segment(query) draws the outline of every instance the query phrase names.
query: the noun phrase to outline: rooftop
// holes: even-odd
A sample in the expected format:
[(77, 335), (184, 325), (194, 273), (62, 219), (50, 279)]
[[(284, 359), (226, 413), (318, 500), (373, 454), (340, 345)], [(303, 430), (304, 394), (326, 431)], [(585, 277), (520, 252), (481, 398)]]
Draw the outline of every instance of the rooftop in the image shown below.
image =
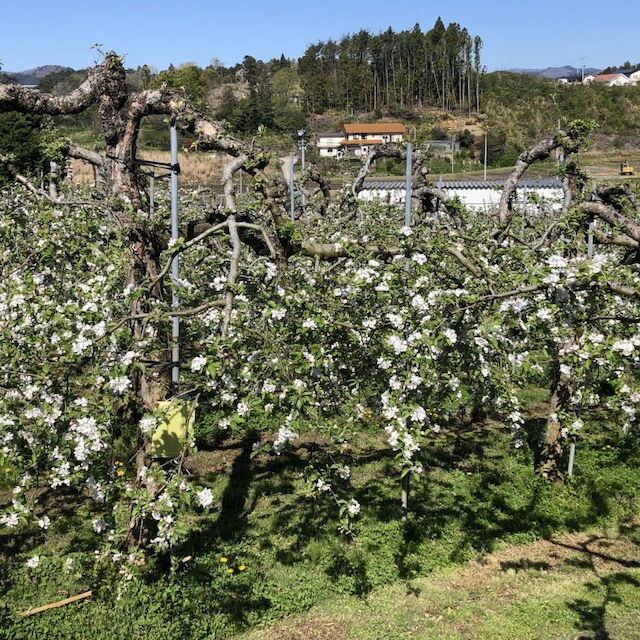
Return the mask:
[(400, 123), (378, 123), (364, 124), (358, 123), (356, 124), (344, 124), (344, 131), (348, 134), (358, 134), (362, 133), (373, 134), (405, 134), (405, 127)]

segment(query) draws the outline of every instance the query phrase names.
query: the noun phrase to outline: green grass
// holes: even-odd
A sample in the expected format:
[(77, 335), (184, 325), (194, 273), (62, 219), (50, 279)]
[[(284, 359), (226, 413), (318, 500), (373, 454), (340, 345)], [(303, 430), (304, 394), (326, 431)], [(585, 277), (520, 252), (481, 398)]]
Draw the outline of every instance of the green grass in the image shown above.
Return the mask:
[[(283, 622), (273, 629), (261, 629), (242, 635), (242, 640), (263, 640), (303, 638), (340, 638), (352, 640), (420, 638), (438, 640), (464, 639), (469, 640), (528, 640), (576, 638), (617, 638), (629, 640), (640, 637), (640, 612), (636, 595), (640, 580), (640, 570), (626, 571), (599, 578), (591, 571), (548, 570), (535, 567), (519, 570), (496, 568), (485, 581), (469, 575), (469, 570), (445, 570), (434, 575), (391, 586), (374, 594), (366, 600), (350, 597), (333, 600), (294, 620)], [(321, 629), (325, 630), (324, 634), (314, 634)]]
[[(351, 442), (354, 495), (363, 506), (353, 541), (338, 533), (337, 507), (325, 495), (313, 495), (305, 484), (304, 470), (311, 454), (321, 456), (309, 438), (304, 445), (279, 457), (263, 456), (250, 460), (250, 440), (222, 442), (215, 450), (200, 452), (190, 461), (197, 481), (213, 488), (218, 508), (194, 521), (198, 531), (169, 558), (157, 558), (144, 577), (119, 596), (110, 572), (96, 569), (84, 524), (90, 508), (63, 495), (54, 501), (65, 517), (46, 532), (32, 530), (0, 535), (0, 638), (146, 638), (231, 638), (243, 633), (254, 639), (276, 637), (259, 630), (276, 624), (281, 638), (560, 638), (622, 624), (623, 634), (615, 637), (633, 638), (639, 625), (633, 592), (640, 580), (637, 564), (600, 574), (580, 556), (545, 569), (547, 560), (519, 561), (495, 570), (486, 583), (476, 579), (490, 554), (567, 532), (611, 528), (640, 512), (640, 455), (634, 439), (614, 439), (614, 433), (594, 424), (579, 444), (574, 476), (564, 487), (553, 487), (534, 475), (532, 449), (513, 450), (508, 433), (499, 425), (487, 422), (436, 435), (420, 452), (426, 473), (411, 485), (409, 518), (402, 523), (399, 482), (389, 449), (378, 435), (362, 434)], [(93, 599), (22, 619), (16, 613), (90, 589), (94, 591)], [(638, 528), (629, 527), (624, 534), (637, 553)], [(25, 561), (36, 553), (43, 559), (37, 569), (26, 569)], [(60, 569), (69, 555), (76, 565), (69, 574)]]

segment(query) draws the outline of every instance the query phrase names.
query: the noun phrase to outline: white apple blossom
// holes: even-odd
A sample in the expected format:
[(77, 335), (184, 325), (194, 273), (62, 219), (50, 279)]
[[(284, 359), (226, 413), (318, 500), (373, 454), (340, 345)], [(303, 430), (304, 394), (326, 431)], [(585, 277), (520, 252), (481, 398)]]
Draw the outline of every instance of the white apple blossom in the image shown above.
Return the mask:
[(456, 343), (458, 339), (458, 338), (457, 334), (455, 330), (451, 328), (446, 328), (443, 333), (449, 344), (452, 345)]
[(349, 466), (345, 465), (338, 469), (338, 474), (341, 479), (346, 480), (351, 476), (351, 470)]
[(406, 352), (408, 347), (407, 341), (396, 335), (392, 335), (387, 338), (387, 343), (394, 351), (396, 355)]
[(190, 368), (192, 372), (198, 372), (202, 370), (206, 366), (207, 362), (207, 356), (195, 356), (192, 360)]
[(627, 339), (621, 339), (623, 340), (618, 340), (612, 344), (611, 348), (615, 351), (620, 351), (624, 356), (629, 356), (633, 353), (635, 349), (635, 345), (631, 340)]
[(203, 508), (209, 508), (213, 503), (213, 494), (211, 488), (205, 487), (195, 493), (197, 503)]
[(118, 395), (123, 395), (132, 385), (131, 381), (128, 377), (124, 376), (118, 376), (118, 377), (111, 379), (108, 384), (109, 389), (113, 394)]
[(351, 516), (355, 516), (359, 514), (361, 509), (361, 505), (360, 504), (357, 500), (353, 499), (352, 499), (348, 505), (347, 509), (349, 513)]
[(282, 425), (279, 430), (276, 438), (273, 443), (273, 451), (279, 456), (284, 449), (286, 445), (299, 437), (297, 433), (288, 427)]
[(148, 434), (152, 432), (157, 428), (158, 422), (157, 418), (153, 416), (146, 416), (141, 418), (139, 422), (139, 428), (143, 434)]
[(92, 527), (95, 532), (99, 534), (103, 533), (107, 528), (108, 526), (106, 522), (103, 518), (97, 518), (93, 520), (92, 521)]

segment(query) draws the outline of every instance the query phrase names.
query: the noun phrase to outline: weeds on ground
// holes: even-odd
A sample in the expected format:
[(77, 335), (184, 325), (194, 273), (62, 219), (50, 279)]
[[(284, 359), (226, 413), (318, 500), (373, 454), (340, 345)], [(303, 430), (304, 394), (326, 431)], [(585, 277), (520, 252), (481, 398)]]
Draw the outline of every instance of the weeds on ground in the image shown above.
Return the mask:
[[(632, 437), (620, 439), (600, 427), (587, 431), (578, 445), (574, 475), (563, 487), (553, 487), (534, 475), (534, 446), (515, 451), (500, 424), (487, 423), (463, 426), (455, 432), (438, 434), (420, 453), (425, 470), (423, 478), (411, 486), (409, 516), (402, 521), (399, 484), (389, 450), (376, 434), (361, 434), (350, 444), (361, 465), (353, 474), (354, 496), (363, 507), (353, 540), (338, 533), (338, 515), (333, 504), (307, 492), (303, 471), (309, 451), (301, 447), (274, 459), (262, 455), (251, 461), (242, 442), (228, 442), (217, 450), (197, 453), (198, 480), (212, 488), (220, 508), (199, 519), (197, 533), (166, 557), (158, 557), (124, 590), (118, 588), (118, 577), (98, 568), (88, 543), (88, 532), (82, 532), (85, 505), (77, 504), (68, 513), (67, 526), (56, 525), (44, 532), (24, 532), (12, 537), (3, 534), (0, 566), (1, 638), (112, 638), (124, 634), (131, 638), (225, 638), (303, 611), (336, 596), (369, 599), (383, 586), (406, 583), (480, 557), (505, 544), (521, 544), (568, 530), (576, 531), (599, 524), (618, 522), (639, 511), (640, 453)], [(17, 613), (87, 590), (93, 591), (92, 599), (24, 618)], [(529, 424), (534, 442), (535, 419)], [(229, 464), (220, 464), (221, 451)]]

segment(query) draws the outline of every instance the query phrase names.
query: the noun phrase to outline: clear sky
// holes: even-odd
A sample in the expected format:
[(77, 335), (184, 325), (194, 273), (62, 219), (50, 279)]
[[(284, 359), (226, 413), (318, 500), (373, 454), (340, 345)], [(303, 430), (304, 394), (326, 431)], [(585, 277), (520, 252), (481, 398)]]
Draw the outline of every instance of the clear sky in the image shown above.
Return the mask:
[(132, 68), (147, 64), (158, 71), (192, 61), (203, 68), (216, 58), (225, 66), (232, 66), (248, 55), (264, 62), (283, 55), (291, 59), (299, 58), (310, 45), (366, 29), (377, 35), (390, 27), (396, 32), (412, 29), (417, 22), (424, 32), (430, 30), (439, 16), (446, 25), (455, 23), (483, 41), (482, 62), (488, 71), (517, 68), (542, 68), (567, 65), (600, 68), (640, 62), (640, 50), (637, 33), (640, 22), (640, 3), (634, 2), (613, 6), (589, 0), (539, 0), (535, 4), (508, 0), (452, 0), (442, 3), (414, 0), (379, 2), (375, 0), (260, 0), (104, 0), (100, 1), (74, 0), (3, 0), (0, 16), (0, 58), (3, 70), (17, 72), (48, 64), (55, 64), (80, 69), (92, 66), (100, 57), (91, 47), (96, 44), (125, 56), (125, 66)]

